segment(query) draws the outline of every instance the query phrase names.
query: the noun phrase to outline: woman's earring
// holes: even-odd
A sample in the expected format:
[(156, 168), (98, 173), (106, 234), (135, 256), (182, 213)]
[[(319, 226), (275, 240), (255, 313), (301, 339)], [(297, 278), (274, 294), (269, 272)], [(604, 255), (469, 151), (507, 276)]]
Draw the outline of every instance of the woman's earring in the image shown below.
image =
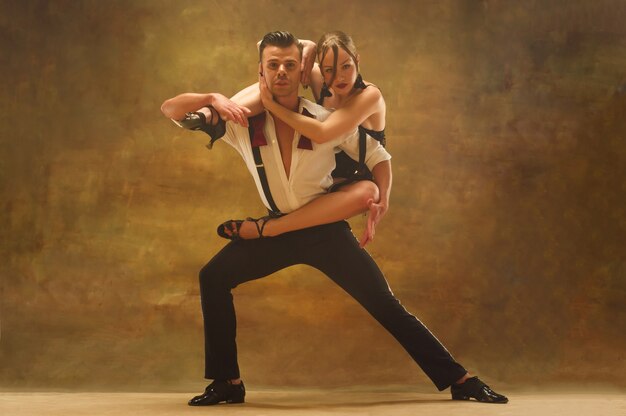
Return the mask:
[(331, 97), (332, 95), (325, 81), (324, 80), (320, 94), (320, 100), (322, 100), (327, 97)]
[(353, 88), (365, 89), (367, 86), (364, 82), (362, 77), (360, 73), (359, 73), (356, 78), (355, 83)]

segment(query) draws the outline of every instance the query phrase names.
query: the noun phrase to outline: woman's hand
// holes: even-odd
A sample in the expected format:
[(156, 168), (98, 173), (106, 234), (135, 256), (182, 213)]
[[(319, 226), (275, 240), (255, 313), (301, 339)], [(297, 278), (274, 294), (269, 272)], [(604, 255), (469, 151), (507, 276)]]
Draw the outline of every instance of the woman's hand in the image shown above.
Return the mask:
[(301, 84), (306, 88), (308, 87), (311, 81), (311, 72), (313, 68), (315, 61), (316, 57), (317, 47), (315, 43), (309, 40), (300, 40), (304, 44), (302, 56), (301, 71)]
[(271, 107), (274, 102), (274, 99), (272, 94), (267, 86), (266, 81), (262, 72), (259, 72), (259, 85), (260, 95), (263, 106), (271, 111)]
[(248, 127), (248, 121), (247, 117), (251, 112), (248, 108), (237, 104), (221, 94), (213, 93), (211, 106), (216, 110), (221, 118), (226, 121), (232, 121), (244, 127)]

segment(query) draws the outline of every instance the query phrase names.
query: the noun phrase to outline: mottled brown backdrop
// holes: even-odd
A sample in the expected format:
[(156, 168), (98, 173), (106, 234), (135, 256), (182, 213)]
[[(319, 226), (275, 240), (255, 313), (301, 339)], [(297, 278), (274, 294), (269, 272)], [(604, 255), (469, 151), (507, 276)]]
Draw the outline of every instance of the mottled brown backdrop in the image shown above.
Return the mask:
[[(233, 150), (220, 143), (211, 153), (203, 147), (207, 137), (179, 130), (159, 113), (162, 100), (185, 91), (234, 93), (256, 79), (256, 41), (268, 30), (285, 29), (315, 41), (325, 30), (340, 29), (352, 34), (361, 54), (363, 76), (381, 87), (388, 105), (388, 147), (393, 156), (395, 182), (391, 208), (369, 249), (403, 304), (433, 330), (460, 362), (495, 385), (520, 386), (599, 382), (626, 388), (626, 25), (626, 4), (623, 0), (585, 1), (213, 1), (0, 1), (1, 147), (1, 226), (0, 386), (4, 388), (184, 389), (202, 386), (203, 350), (197, 272), (224, 243), (213, 231), (222, 220), (264, 213), (251, 179)], [(352, 300), (315, 270), (302, 265), (235, 289), (239, 326), (240, 365), (249, 386), (381, 385), (402, 384), (434, 392), (434, 388), (398, 344)], [(352, 221), (356, 233), (362, 229), (363, 218)]]

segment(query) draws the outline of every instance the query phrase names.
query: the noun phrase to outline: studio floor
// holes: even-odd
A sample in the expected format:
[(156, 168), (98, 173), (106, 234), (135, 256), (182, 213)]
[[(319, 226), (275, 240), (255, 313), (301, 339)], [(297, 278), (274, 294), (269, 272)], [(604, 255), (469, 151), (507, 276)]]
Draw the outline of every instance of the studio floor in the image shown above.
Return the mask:
[(579, 415), (608, 416), (626, 416), (626, 394), (618, 391), (597, 392), (564, 391), (547, 393), (525, 392), (507, 393), (510, 400), (508, 404), (500, 405), (450, 401), (448, 393), (434, 394), (422, 394), (410, 392), (291, 390), (250, 390), (247, 394), (245, 404), (204, 407), (190, 407), (185, 403), (195, 393), (130, 393), (46, 392), (0, 392), (0, 416), (56, 415), (63, 416), (85, 415), (94, 416), (105, 415), (109, 416), (126, 415), (138, 416), (201, 415), (254, 415), (261, 416), (284, 415), (294, 416), (305, 415), (391, 415), (395, 416), (414, 415), (424, 416), (443, 415), (487, 416), (491, 415), (522, 416), (575, 416)]

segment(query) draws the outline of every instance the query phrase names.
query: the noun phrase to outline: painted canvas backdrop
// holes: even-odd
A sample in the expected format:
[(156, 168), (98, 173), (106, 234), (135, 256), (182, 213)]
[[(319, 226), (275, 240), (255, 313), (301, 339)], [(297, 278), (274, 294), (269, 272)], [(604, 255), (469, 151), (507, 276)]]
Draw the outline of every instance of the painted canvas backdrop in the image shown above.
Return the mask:
[[(161, 101), (185, 91), (233, 93), (255, 81), (257, 61), (256, 42), (269, 30), (285, 29), (315, 41), (326, 30), (340, 29), (352, 34), (359, 50), (363, 77), (381, 87), (388, 106), (387, 133), (395, 177), (391, 208), (368, 249), (386, 275), (395, 294), (410, 311), (420, 317), (463, 365), (494, 383), (604, 382), (626, 387), (625, 344), (626, 215), (625, 210), (626, 11), (624, 1), (395, 1), (307, 2), (267, 1), (53, 1), (0, 2), (0, 74), (3, 86), (0, 98), (1, 248), (0, 385), (4, 388), (185, 388), (198, 385), (203, 371), (202, 323), (196, 272), (226, 243), (215, 235), (215, 226), (225, 220), (264, 213), (252, 181), (236, 153), (221, 142), (210, 152), (203, 147), (208, 137), (180, 130), (159, 113)], [(301, 265), (235, 289), (241, 369), (248, 384), (278, 386), (411, 384), (429, 391), (434, 388), (398, 344), (355, 303), (317, 271)], [(352, 221), (356, 234), (362, 231), (363, 217)]]

